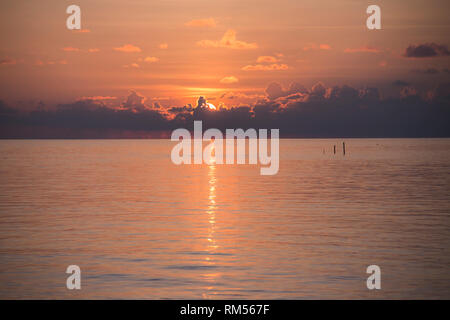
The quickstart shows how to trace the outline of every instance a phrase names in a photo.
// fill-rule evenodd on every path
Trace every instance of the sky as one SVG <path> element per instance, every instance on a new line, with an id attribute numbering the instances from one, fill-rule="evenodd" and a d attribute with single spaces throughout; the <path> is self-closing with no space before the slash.
<path id="1" fill-rule="evenodd" d="M 364 1 L 358 0 L 257 0 L 135 0 L 119 1 L 115 0 L 63 1 L 59 0 L 15 1 L 6 0 L 0 3 L 1 42 L 0 59 L 0 100 L 3 107 L 21 111 L 52 110 L 64 105 L 82 102 L 97 103 L 106 108 L 156 111 L 169 118 L 175 116 L 174 108 L 195 107 L 200 95 L 218 108 L 254 107 L 295 93 L 303 102 L 315 89 L 324 88 L 324 96 L 329 98 L 334 88 L 348 86 L 360 92 L 376 87 L 380 99 L 394 99 L 414 95 L 425 101 L 439 92 L 448 92 L 450 61 L 449 42 L 450 20 L 448 16 L 450 4 L 447 0 Z M 71 3 L 81 7 L 81 30 L 67 30 L 66 25 L 66 9 Z M 381 7 L 381 30 L 368 30 L 366 26 L 366 9 L 371 3 Z"/>

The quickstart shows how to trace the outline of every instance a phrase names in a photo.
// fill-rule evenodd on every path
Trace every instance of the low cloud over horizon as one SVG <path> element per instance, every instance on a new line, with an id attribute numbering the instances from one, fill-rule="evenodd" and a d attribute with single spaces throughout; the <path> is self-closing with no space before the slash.
<path id="1" fill-rule="evenodd" d="M 320 82 L 309 88 L 294 82 L 286 89 L 276 82 L 269 84 L 264 95 L 251 104 L 231 106 L 218 105 L 216 110 L 209 110 L 206 98 L 200 97 L 195 107 L 190 104 L 183 106 L 162 107 L 156 102 L 152 103 L 136 91 L 132 91 L 122 103 L 115 97 L 86 97 L 72 103 L 60 104 L 53 108 L 46 109 L 41 103 L 40 108 L 30 112 L 21 111 L 0 101 L 0 138 L 169 138 L 172 130 L 179 128 L 192 129 L 194 120 L 203 120 L 203 128 L 218 128 L 222 130 L 229 128 L 279 128 L 281 137 L 329 138 L 338 137 L 450 137 L 450 83 L 443 83 L 426 92 L 420 92 L 407 81 L 397 80 L 392 85 L 398 88 L 400 94 L 396 97 L 383 98 L 378 88 L 368 87 L 357 89 L 348 85 L 328 87 Z"/>

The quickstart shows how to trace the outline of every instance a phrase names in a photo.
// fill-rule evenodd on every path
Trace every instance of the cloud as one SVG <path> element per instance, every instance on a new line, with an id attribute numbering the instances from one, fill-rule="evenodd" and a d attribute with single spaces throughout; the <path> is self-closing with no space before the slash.
<path id="1" fill-rule="evenodd" d="M 140 65 L 136 63 L 132 63 L 128 65 L 123 65 L 124 68 L 140 68 Z"/>
<path id="2" fill-rule="evenodd" d="M 344 86 L 335 86 L 331 88 L 326 88 L 325 91 L 325 96 L 327 99 L 344 101 L 348 103 L 358 100 L 358 99 L 360 95 L 360 91 L 352 87 L 347 85 L 342 85 Z M 368 90 L 364 90 L 362 94 L 366 95 Z"/>
<path id="3" fill-rule="evenodd" d="M 322 44 L 308 43 L 303 49 L 304 51 L 315 50 L 330 50 L 331 48 L 331 46 L 327 44 Z"/>
<path id="4" fill-rule="evenodd" d="M 50 65 L 60 64 L 61 65 L 66 65 L 69 63 L 65 60 L 60 60 L 58 61 L 47 61 L 47 64 Z"/>
<path id="5" fill-rule="evenodd" d="M 282 70 L 286 70 L 289 68 L 288 65 L 284 64 L 274 64 L 266 65 L 258 64 L 256 65 L 249 65 L 242 67 L 242 70 L 247 71 L 267 71 Z"/>
<path id="6" fill-rule="evenodd" d="M 37 60 L 35 63 L 35 65 L 39 66 L 50 65 L 54 65 L 58 64 L 63 65 L 67 65 L 68 63 L 67 61 L 63 59 L 64 60 L 53 61 L 51 60 L 47 61 Z"/>
<path id="7" fill-rule="evenodd" d="M 242 70 L 247 71 L 267 71 L 282 70 L 286 70 L 289 68 L 287 64 L 284 64 L 274 63 L 279 61 L 283 56 L 283 54 L 277 54 L 277 57 L 271 56 L 259 56 L 255 61 L 259 64 L 251 65 L 247 65 L 241 68 Z"/>
<path id="8" fill-rule="evenodd" d="M 220 83 L 226 84 L 230 84 L 237 83 L 239 81 L 238 78 L 237 78 L 233 76 L 229 76 L 222 78 L 220 81 Z"/>
<path id="9" fill-rule="evenodd" d="M 276 82 L 271 82 L 267 87 L 265 91 L 267 95 L 267 96 L 270 100 L 274 100 L 283 97 L 291 96 L 297 94 L 305 95 L 309 91 L 302 85 L 296 82 L 292 82 L 287 90 L 284 90 L 280 84 Z"/>
<path id="10" fill-rule="evenodd" d="M 324 50 L 330 50 L 331 48 L 331 46 L 326 44 L 320 44 L 319 47 L 319 49 Z"/>
<path id="11" fill-rule="evenodd" d="M 144 58 L 144 61 L 149 63 L 153 63 L 159 61 L 159 58 L 150 56 L 146 56 L 148 57 Z"/>
<path id="12" fill-rule="evenodd" d="M 279 61 L 279 59 L 275 57 L 271 56 L 259 56 L 256 61 L 258 63 L 274 63 Z"/>
<path id="13" fill-rule="evenodd" d="M 289 88 L 287 92 L 289 94 L 293 94 L 297 93 L 306 94 L 308 91 L 305 86 L 304 86 L 301 84 L 296 82 L 292 82 L 289 87 Z"/>
<path id="14" fill-rule="evenodd" d="M 70 52 L 77 52 L 81 50 L 79 48 L 71 47 L 66 47 L 62 48 L 63 51 Z"/>
<path id="15" fill-rule="evenodd" d="M 185 128 L 192 130 L 194 120 L 202 120 L 204 131 L 208 128 L 217 128 L 221 130 L 228 128 L 279 128 L 281 137 L 319 137 L 323 138 L 362 137 L 450 137 L 450 83 L 441 83 L 428 93 L 426 97 L 422 97 L 415 88 L 408 86 L 403 89 L 399 97 L 382 99 L 378 88 L 366 88 L 358 89 L 347 85 L 328 87 L 320 82 L 308 89 L 296 83 L 285 90 L 280 84 L 274 82 L 269 85 L 266 91 L 268 96 L 246 106 L 232 106 L 212 111 L 207 108 L 194 108 L 189 104 L 183 107 L 156 108 L 146 105 L 146 98 L 132 90 L 124 102 L 107 105 L 103 102 L 112 100 L 93 97 L 72 103 L 62 104 L 50 109 L 42 108 L 32 112 L 21 112 L 16 108 L 11 108 L 0 101 L 0 138 L 94 138 L 146 137 L 165 132 L 164 138 L 170 137 L 171 131 L 177 128 Z M 203 106 L 206 102 L 206 98 L 199 98 L 196 106 Z"/>
<path id="16" fill-rule="evenodd" d="M 168 44 L 166 43 L 161 43 L 160 45 L 159 43 L 159 48 L 162 49 L 168 49 Z"/>
<path id="17" fill-rule="evenodd" d="M 141 48 L 130 44 L 126 44 L 120 47 L 114 48 L 115 51 L 123 52 L 128 53 L 142 52 Z"/>
<path id="18" fill-rule="evenodd" d="M 347 48 L 343 51 L 346 53 L 379 53 L 382 51 L 379 49 L 374 47 L 368 46 L 361 46 L 363 47 L 355 48 Z"/>
<path id="19" fill-rule="evenodd" d="M 322 97 L 324 96 L 326 92 L 326 88 L 322 82 L 319 82 L 312 86 L 310 94 L 318 97 Z"/>
<path id="20" fill-rule="evenodd" d="M 185 23 L 186 26 L 193 27 L 216 27 L 216 23 L 214 19 L 215 18 L 208 18 L 206 19 L 196 19 Z"/>
<path id="21" fill-rule="evenodd" d="M 434 43 L 424 43 L 426 44 L 412 45 L 408 46 L 405 51 L 404 57 L 411 58 L 425 58 L 443 56 L 449 56 L 450 52 L 446 45 L 442 45 Z"/>
<path id="22" fill-rule="evenodd" d="M 233 100 L 237 99 L 244 100 L 242 99 L 249 100 L 261 99 L 265 98 L 265 96 L 261 94 L 250 94 L 242 92 L 224 92 L 220 97 L 220 99 L 224 99 Z"/>
<path id="23" fill-rule="evenodd" d="M 2 59 L 0 59 L 0 65 L 14 65 L 18 62 L 14 59 L 6 58 Z"/>
<path id="24" fill-rule="evenodd" d="M 140 111 L 148 109 L 150 109 L 145 103 L 147 99 L 142 95 L 134 90 L 130 90 L 129 94 L 126 99 L 121 105 L 120 108 L 123 109 L 136 111 Z"/>
<path id="25" fill-rule="evenodd" d="M 18 113 L 13 109 L 7 107 L 3 108 L 0 100 L 0 137 L 9 136 L 58 138 L 93 138 L 132 137 L 155 136 L 152 132 L 159 130 L 166 130 L 168 127 L 168 121 L 164 115 L 156 110 L 152 109 L 113 108 L 107 107 L 102 101 L 86 100 L 71 103 L 61 104 L 50 110 L 39 110 L 26 114 Z M 9 112 L 3 112 L 4 109 Z"/>
<path id="26" fill-rule="evenodd" d="M 79 48 L 73 47 L 65 47 L 61 50 L 68 52 L 82 52 L 80 51 L 92 53 L 99 52 L 100 50 L 101 49 L 95 48 L 90 48 L 86 50 L 83 50 Z"/>
<path id="27" fill-rule="evenodd" d="M 279 83 L 275 82 L 271 83 L 270 83 L 266 89 L 266 92 L 269 98 L 270 99 L 272 100 L 286 95 L 286 94 L 282 87 Z"/>
<path id="28" fill-rule="evenodd" d="M 219 48 L 240 49 L 254 49 L 259 46 L 255 43 L 250 43 L 242 41 L 236 40 L 236 30 L 229 29 L 219 41 L 206 40 L 202 40 L 196 43 L 200 46 L 206 48 Z"/>

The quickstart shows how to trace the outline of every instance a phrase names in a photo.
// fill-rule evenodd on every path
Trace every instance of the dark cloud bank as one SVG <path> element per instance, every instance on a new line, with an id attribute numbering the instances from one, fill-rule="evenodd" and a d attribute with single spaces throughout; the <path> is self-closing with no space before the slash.
<path id="1" fill-rule="evenodd" d="M 404 56 L 410 58 L 426 58 L 442 56 L 449 56 L 450 52 L 446 45 L 439 44 L 433 43 L 424 43 L 426 44 L 413 45 L 407 46 Z"/>
<path id="2" fill-rule="evenodd" d="M 203 107 L 204 99 L 200 99 L 197 106 L 174 107 L 167 109 L 159 107 L 149 107 L 133 92 L 125 102 L 115 107 L 108 106 L 96 100 L 86 100 L 60 105 L 51 110 L 40 110 L 24 113 L 0 101 L 0 138 L 170 138 L 171 131 L 177 128 L 185 128 L 192 129 L 194 120 L 203 120 L 203 128 L 218 128 L 224 130 L 228 128 L 279 128 L 281 137 L 450 137 L 450 84 L 443 84 L 430 91 L 419 93 L 405 81 L 398 81 L 394 84 L 399 87 L 400 97 L 382 99 L 377 88 L 356 89 L 349 86 L 327 88 L 320 83 L 308 89 L 298 84 L 293 84 L 287 89 L 283 89 L 279 84 L 273 83 L 266 90 L 267 97 L 250 106 L 235 107 L 213 111 Z"/>

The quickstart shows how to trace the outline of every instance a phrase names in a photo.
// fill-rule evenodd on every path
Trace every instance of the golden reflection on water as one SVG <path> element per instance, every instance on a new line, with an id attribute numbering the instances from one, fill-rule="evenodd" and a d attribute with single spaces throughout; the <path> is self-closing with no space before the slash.
<path id="1" fill-rule="evenodd" d="M 216 175 L 216 167 L 214 143 L 212 147 L 213 154 L 208 165 L 208 178 L 209 188 L 208 201 L 209 199 L 207 211 L 209 221 L 208 240 L 208 253 L 213 253 L 218 247 L 215 237 L 214 238 L 216 219 L 216 184 L 217 180 Z"/>
<path id="2" fill-rule="evenodd" d="M 216 182 L 217 184 L 215 160 L 213 156 L 208 166 L 208 186 L 209 184 L 208 203 L 207 210 L 206 210 L 208 222 L 208 232 L 206 248 L 207 253 L 205 257 L 205 261 L 208 266 L 214 267 L 216 264 L 214 257 L 214 255 L 219 247 L 215 236 L 216 230 L 216 214 L 217 210 L 216 201 Z M 214 284 L 221 274 L 213 272 L 208 272 L 203 275 L 203 278 L 209 283 L 212 285 L 204 287 L 208 291 L 202 294 L 203 298 L 210 298 L 210 293 L 214 294 Z"/>
<path id="3" fill-rule="evenodd" d="M 211 164 L 208 169 L 209 187 L 209 193 L 208 197 L 209 201 L 207 211 L 209 222 L 208 243 L 209 241 L 208 248 L 208 252 L 214 252 L 218 247 L 216 240 L 214 236 L 216 224 L 216 208 L 217 210 L 216 203 L 216 168 L 215 164 Z"/>

